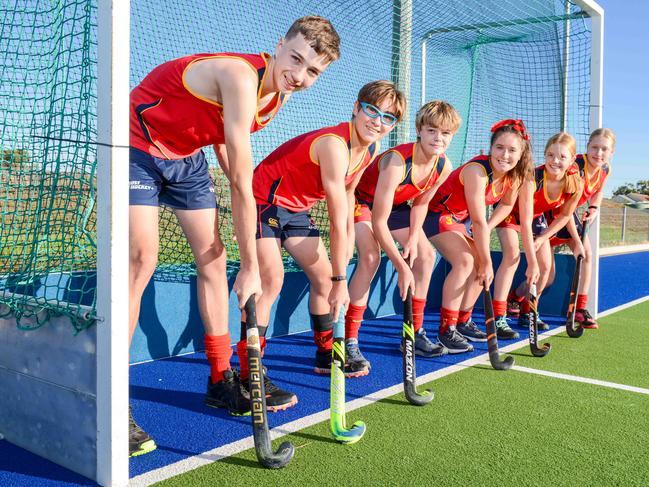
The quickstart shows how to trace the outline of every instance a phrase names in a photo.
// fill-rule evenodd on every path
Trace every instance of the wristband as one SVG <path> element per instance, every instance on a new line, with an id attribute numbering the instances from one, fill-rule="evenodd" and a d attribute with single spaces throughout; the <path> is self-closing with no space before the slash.
<path id="1" fill-rule="evenodd" d="M 331 277 L 331 281 L 336 282 L 340 281 L 344 281 L 347 279 L 346 276 L 347 275 L 337 275 Z"/>
<path id="2" fill-rule="evenodd" d="M 595 205 L 592 205 L 587 208 L 591 209 L 598 209 L 599 207 Z"/>

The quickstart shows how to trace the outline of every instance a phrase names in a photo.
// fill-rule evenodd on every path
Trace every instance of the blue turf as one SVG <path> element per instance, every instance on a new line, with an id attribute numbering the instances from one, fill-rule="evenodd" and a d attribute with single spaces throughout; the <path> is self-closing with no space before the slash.
<path id="1" fill-rule="evenodd" d="M 230 417 L 225 411 L 204 407 L 203 400 L 209 368 L 204 353 L 187 355 L 135 365 L 130 368 L 131 398 L 136 419 L 156 441 L 158 449 L 152 453 L 129 460 L 131 477 L 159 468 L 246 437 L 251 435 L 250 417 Z M 270 339 L 264 360 L 273 380 L 280 386 L 298 394 L 299 403 L 285 412 L 269 413 L 269 424 L 271 428 L 329 408 L 329 375 L 320 376 L 313 373 L 315 346 L 310 332 Z M 360 343 L 363 353 L 372 362 L 372 370 L 369 376 L 346 380 L 347 401 L 402 383 L 401 356 L 398 348 L 402 323 L 399 315 L 364 322 L 360 335 Z M 5 441 L 0 441 L 0 486 L 38 485 L 51 486 L 74 485 L 95 485 L 85 478 L 14 446 Z M 417 358 L 417 371 L 420 376 L 487 352 L 487 343 L 474 344 L 475 352 L 433 359 Z M 431 339 L 437 335 L 438 313 L 426 314 L 425 326 Z M 544 318 L 553 327 L 563 324 L 564 318 Z M 522 339 L 527 337 L 527 332 L 519 330 Z M 476 322 L 482 323 L 482 317 L 476 314 Z M 437 394 L 443 394 L 443 390 L 434 389 Z M 368 430 L 371 434 L 372 425 L 368 423 Z M 500 342 L 503 347 L 510 342 Z M 232 363 L 236 366 L 236 355 Z"/>
<path id="2" fill-rule="evenodd" d="M 600 277 L 598 313 L 627 303 L 634 300 L 649 296 L 649 252 L 639 252 L 634 253 L 604 256 L 600 257 L 599 264 L 599 273 Z"/>

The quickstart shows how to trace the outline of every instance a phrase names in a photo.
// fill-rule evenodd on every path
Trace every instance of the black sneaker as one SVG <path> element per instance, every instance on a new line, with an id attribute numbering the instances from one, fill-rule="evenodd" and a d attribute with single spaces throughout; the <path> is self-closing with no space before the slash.
<path id="1" fill-rule="evenodd" d="M 129 456 L 132 457 L 139 456 L 150 452 L 158 448 L 153 440 L 135 421 L 132 415 L 131 407 L 129 405 Z"/>
<path id="2" fill-rule="evenodd" d="M 507 319 L 505 316 L 498 316 L 495 320 L 496 333 L 498 339 L 506 340 L 519 339 L 519 333 L 515 331 L 511 328 Z"/>
<path id="3" fill-rule="evenodd" d="M 510 317 L 518 317 L 520 314 L 520 302 L 516 300 L 508 300 L 507 303 L 507 315 Z"/>
<path id="4" fill-rule="evenodd" d="M 263 367 L 264 387 L 266 398 L 266 406 L 268 411 L 273 412 L 284 410 L 295 405 L 298 402 L 297 397 L 294 393 L 287 391 L 281 389 L 271 381 L 267 374 L 266 367 Z M 245 394 L 249 397 L 249 379 L 245 379 L 240 382 Z"/>
<path id="5" fill-rule="evenodd" d="M 223 380 L 213 384 L 208 376 L 207 386 L 207 390 L 204 401 L 207 406 L 217 408 L 226 408 L 230 414 L 237 416 L 250 415 L 250 403 L 249 398 L 244 395 L 238 376 L 231 370 L 225 370 Z"/>
<path id="6" fill-rule="evenodd" d="M 457 331 L 468 340 L 474 342 L 487 342 L 487 335 L 478 328 L 474 321 L 470 319 L 467 323 L 458 323 L 456 327 Z"/>
<path id="7" fill-rule="evenodd" d="M 332 358 L 332 351 L 322 351 L 316 350 L 316 364 L 314 368 L 314 372 L 320 374 L 330 374 L 331 370 Z"/>
<path id="8" fill-rule="evenodd" d="M 453 354 L 468 352 L 472 352 L 474 349 L 472 345 L 457 331 L 455 326 L 452 326 L 447 329 L 445 333 L 438 335 L 439 342 L 448 349 L 448 353 Z"/>
<path id="9" fill-rule="evenodd" d="M 371 364 L 363 355 L 360 350 L 358 343 L 358 339 L 355 338 L 345 339 L 345 356 L 346 360 L 344 371 L 345 376 L 349 378 L 365 376 L 369 374 L 371 368 Z"/>
<path id="10" fill-rule="evenodd" d="M 518 320 L 518 328 L 529 329 L 530 319 L 530 313 L 521 313 Z M 549 325 L 544 322 L 539 318 L 537 318 L 537 331 L 545 331 L 550 329 Z"/>
<path id="11" fill-rule="evenodd" d="M 415 341 L 414 345 L 415 349 L 415 354 L 424 357 L 429 358 L 442 356 L 448 354 L 449 351 L 439 342 L 435 343 L 431 342 L 426 335 L 424 328 L 422 327 L 415 335 Z M 400 351 L 403 352 L 403 341 L 400 346 Z"/>

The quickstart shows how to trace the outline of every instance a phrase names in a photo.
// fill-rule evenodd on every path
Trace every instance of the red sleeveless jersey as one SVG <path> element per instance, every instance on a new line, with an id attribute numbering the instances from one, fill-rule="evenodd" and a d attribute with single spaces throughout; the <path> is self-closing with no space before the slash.
<path id="1" fill-rule="evenodd" d="M 559 195 L 556 199 L 552 200 L 548 197 L 547 191 L 545 165 L 542 165 L 535 168 L 534 176 L 535 180 L 535 190 L 533 196 L 533 217 L 537 217 L 551 210 L 559 209 L 564 203 L 570 199 L 572 195 L 564 192 Z M 512 212 L 518 219 L 519 213 L 518 204 L 515 204 Z"/>
<path id="2" fill-rule="evenodd" d="M 185 74 L 190 65 L 201 60 L 221 58 L 230 58 L 243 60 L 258 74 L 258 86 L 257 101 L 259 99 L 270 56 L 266 53 L 256 54 L 218 53 L 190 55 L 164 63 L 152 70 L 130 94 L 130 145 L 159 158 L 170 159 L 179 159 L 192 155 L 205 146 L 224 142 L 223 105 L 202 97 L 190 91 L 184 80 Z M 269 123 L 281 106 L 285 98 L 284 94 L 278 93 L 268 105 L 258 110 L 250 129 L 251 133 L 260 130 Z"/>
<path id="3" fill-rule="evenodd" d="M 349 185 L 356 175 L 364 170 L 370 164 L 374 157 L 377 149 L 376 144 L 372 144 L 365 152 L 359 161 L 351 161 L 351 134 L 353 129 L 351 122 L 344 122 L 335 126 L 327 127 L 303 134 L 284 143 L 263 160 L 255 169 L 253 177 L 253 192 L 258 204 L 269 203 L 295 212 L 309 210 L 315 202 L 323 200 L 326 196 L 322 182 L 319 164 L 312 157 L 312 146 L 320 137 L 333 136 L 343 141 L 349 150 L 347 160 L 340 162 L 348 166 L 345 184 Z"/>
<path id="4" fill-rule="evenodd" d="M 578 207 L 586 202 L 591 196 L 603 188 L 604 184 L 610 173 L 610 167 L 608 163 L 596 169 L 596 175 L 592 182 L 590 181 L 592 174 L 588 162 L 586 154 L 578 154 L 576 157 L 576 163 L 579 168 L 579 173 L 584 182 L 584 186 L 583 191 L 578 203 Z"/>
<path id="5" fill-rule="evenodd" d="M 511 178 L 505 177 L 502 190 L 497 194 L 493 185 L 493 170 L 489 161 L 489 156 L 485 155 L 480 155 L 472 159 L 453 171 L 437 191 L 433 199 L 429 205 L 429 211 L 441 213 L 450 214 L 454 216 L 461 221 L 465 219 L 469 216 L 468 207 L 464 191 L 464 183 L 462 175 L 464 169 L 472 165 L 478 165 L 482 167 L 488 177 L 488 183 L 485 189 L 485 203 L 487 206 L 492 205 L 500 200 L 507 191 L 511 188 L 512 184 Z"/>
<path id="6" fill-rule="evenodd" d="M 361 177 L 356 190 L 356 196 L 359 201 L 370 204 L 374 201 L 376 187 L 380 173 L 382 161 L 391 154 L 396 154 L 403 160 L 403 174 L 402 179 L 395 191 L 393 205 L 399 205 L 423 193 L 432 187 L 438 180 L 447 162 L 447 158 L 444 154 L 437 156 L 437 160 L 429 174 L 424 177 L 422 181 L 416 183 L 413 179 L 413 160 L 415 151 L 416 143 L 406 143 L 397 146 L 383 153 L 371 163 Z"/>

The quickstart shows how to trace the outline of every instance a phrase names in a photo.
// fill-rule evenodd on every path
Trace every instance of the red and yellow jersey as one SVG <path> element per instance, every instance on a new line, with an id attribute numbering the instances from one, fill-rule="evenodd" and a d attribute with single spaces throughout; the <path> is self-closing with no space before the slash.
<path id="1" fill-rule="evenodd" d="M 571 198 L 572 194 L 563 192 L 559 194 L 559 196 L 553 200 L 548 196 L 547 189 L 545 165 L 542 165 L 535 168 L 534 176 L 535 180 L 535 188 L 533 196 L 533 217 L 537 217 L 548 211 L 560 208 L 563 204 Z M 518 204 L 514 205 L 513 213 L 518 217 Z"/>
<path id="2" fill-rule="evenodd" d="M 315 143 L 320 138 L 330 136 L 340 139 L 348 148 L 348 158 L 340 163 L 348 167 L 345 179 L 345 185 L 349 185 L 357 174 L 366 169 L 376 155 L 377 145 L 373 144 L 365 151 L 359 161 L 351 161 L 351 137 L 353 128 L 351 122 L 344 122 L 337 125 L 316 130 L 291 139 L 277 148 L 256 167 L 253 177 L 253 193 L 258 204 L 268 203 L 294 211 L 304 211 L 310 209 L 314 203 L 324 199 L 326 195 L 323 186 L 319 164 L 313 157 L 312 150 Z"/>
<path id="3" fill-rule="evenodd" d="M 498 202 L 511 187 L 512 183 L 511 178 L 506 176 L 503 181 L 501 192 L 497 192 L 493 182 L 493 170 L 489 161 L 489 156 L 485 155 L 480 155 L 472 159 L 453 171 L 437 191 L 429 206 L 429 211 L 440 213 L 450 214 L 460 221 L 465 219 L 469 216 L 468 207 L 464 190 L 464 182 L 462 174 L 466 168 L 472 165 L 477 165 L 483 168 L 485 174 L 488 178 L 488 183 L 485 189 L 485 205 L 488 206 Z"/>
<path id="4" fill-rule="evenodd" d="M 218 53 L 214 54 L 196 54 L 169 61 L 153 69 L 130 94 L 130 145 L 159 158 L 170 159 L 179 159 L 192 155 L 205 146 L 224 142 L 223 105 L 192 92 L 185 82 L 185 75 L 188 69 L 193 63 L 207 59 L 228 58 L 239 59 L 247 63 L 259 78 L 257 97 L 258 103 L 262 87 L 267 71 L 270 55 L 265 53 L 257 54 Z M 285 100 L 285 95 L 278 92 L 265 107 L 259 108 L 250 129 L 251 133 L 259 130 L 266 126 L 275 115 Z"/>
<path id="5" fill-rule="evenodd" d="M 578 207 L 585 203 L 591 196 L 603 188 L 606 180 L 610 174 L 610 167 L 608 163 L 596 169 L 595 173 L 589 172 L 592 171 L 588 162 L 586 154 L 578 154 L 576 157 L 576 163 L 579 168 L 579 173 L 584 182 L 584 186 L 583 191 L 578 203 Z"/>
<path id="6" fill-rule="evenodd" d="M 360 201 L 370 204 L 374 201 L 376 187 L 380 174 L 382 161 L 392 154 L 398 155 L 403 160 L 403 176 L 394 194 L 393 205 L 398 205 L 418 196 L 428 190 L 437 182 L 447 163 L 447 159 L 444 154 L 437 156 L 437 160 L 429 173 L 419 182 L 414 181 L 413 176 L 413 159 L 415 152 L 416 143 L 405 143 L 397 146 L 383 153 L 372 162 L 363 174 L 356 189 L 356 197 Z"/>

